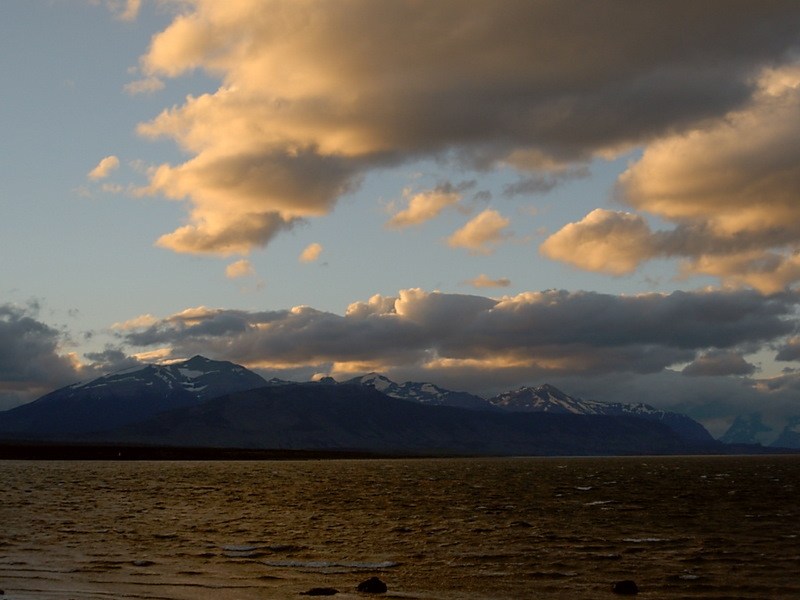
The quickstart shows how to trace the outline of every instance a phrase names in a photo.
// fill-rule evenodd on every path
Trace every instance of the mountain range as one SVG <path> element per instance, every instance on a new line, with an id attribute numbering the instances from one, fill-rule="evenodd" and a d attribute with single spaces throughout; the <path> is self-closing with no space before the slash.
<path id="1" fill-rule="evenodd" d="M 644 403 L 627 404 L 621 403 L 609 403 L 573 398 L 550 384 L 537 387 L 524 387 L 486 399 L 463 392 L 453 392 L 429 383 L 409 382 L 398 384 L 376 373 L 352 379 L 346 382 L 369 386 L 389 396 L 428 405 L 443 405 L 476 410 L 562 414 L 620 416 L 629 416 L 662 423 L 683 437 L 696 441 L 707 442 L 712 441 L 712 437 L 702 425 L 685 415 L 657 409 Z"/>
<path id="2" fill-rule="evenodd" d="M 186 361 L 129 369 L 55 390 L 31 403 L 0 413 L 0 435 L 7 440 L 57 440 L 61 442 L 136 444 L 190 447 L 290 449 L 341 449 L 399 453 L 512 454 L 668 454 L 718 451 L 720 446 L 701 425 L 686 416 L 656 409 L 645 404 L 604 403 L 573 398 L 552 386 L 526 387 L 487 399 L 425 383 L 408 382 L 400 384 L 374 373 L 339 383 L 331 379 L 302 383 L 266 379 L 238 365 L 197 356 Z"/>

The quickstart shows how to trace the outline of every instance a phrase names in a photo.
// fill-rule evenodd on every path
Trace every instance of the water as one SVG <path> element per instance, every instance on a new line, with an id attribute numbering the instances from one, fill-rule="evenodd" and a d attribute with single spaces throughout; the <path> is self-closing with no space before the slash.
<path id="1" fill-rule="evenodd" d="M 635 579 L 644 599 L 740 598 L 745 599 L 800 598 L 800 456 L 775 457 L 557 458 L 254 462 L 0 462 L 0 586 L 7 600 L 90 600 L 99 599 L 238 600 L 292 598 L 316 586 L 340 589 L 336 598 L 365 598 L 354 590 L 357 583 L 376 575 L 388 585 L 386 597 L 453 600 L 538 598 L 579 600 L 610 597 L 613 581 Z"/>

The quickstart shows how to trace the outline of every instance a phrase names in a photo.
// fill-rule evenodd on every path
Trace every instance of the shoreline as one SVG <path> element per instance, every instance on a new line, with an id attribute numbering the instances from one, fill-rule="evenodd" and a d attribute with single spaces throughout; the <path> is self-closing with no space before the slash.
<path id="1" fill-rule="evenodd" d="M 15 440 L 0 441 L 0 460 L 41 460 L 154 461 L 252 461 L 275 460 L 344 460 L 436 458 L 508 458 L 513 456 L 484 454 L 470 455 L 442 451 L 398 452 L 357 449 L 270 449 L 248 448 L 157 446 L 116 444 L 100 444 Z M 754 446 L 731 445 L 726 452 L 720 452 L 721 448 L 717 447 L 706 453 L 688 453 L 684 456 L 765 456 L 798 455 L 800 451 L 791 449 L 783 449 Z M 564 456 L 592 458 L 619 456 L 631 457 L 640 456 L 679 456 L 675 454 L 642 455 L 638 454 L 612 455 L 534 455 L 540 458 L 566 457 Z"/>

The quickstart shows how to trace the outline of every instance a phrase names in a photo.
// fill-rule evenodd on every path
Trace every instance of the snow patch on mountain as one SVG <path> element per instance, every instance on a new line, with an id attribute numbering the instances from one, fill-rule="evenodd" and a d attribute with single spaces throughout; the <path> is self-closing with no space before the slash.
<path id="1" fill-rule="evenodd" d="M 356 384 L 372 388 L 394 398 L 415 402 L 421 404 L 432 405 L 449 406 L 474 410 L 492 410 L 491 406 L 481 397 L 464 392 L 459 392 L 445 389 L 431 383 L 407 382 L 399 384 L 377 373 L 369 373 L 369 374 L 346 381 L 347 384 Z"/>

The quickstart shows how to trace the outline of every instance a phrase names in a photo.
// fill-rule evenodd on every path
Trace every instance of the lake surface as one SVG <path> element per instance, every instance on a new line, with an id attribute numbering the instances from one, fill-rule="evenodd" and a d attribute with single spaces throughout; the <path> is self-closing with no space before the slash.
<path id="1" fill-rule="evenodd" d="M 365 598 L 354 590 L 359 582 L 376 575 L 389 586 L 385 597 L 420 599 L 612 599 L 611 585 L 622 578 L 637 581 L 640 599 L 740 598 L 755 599 L 800 598 L 800 456 L 774 457 L 564 458 L 186 462 L 0 461 L 0 585 L 6 600 L 91 600 L 100 599 L 237 600 L 293 598 L 316 586 L 341 590 L 335 598 Z"/>

